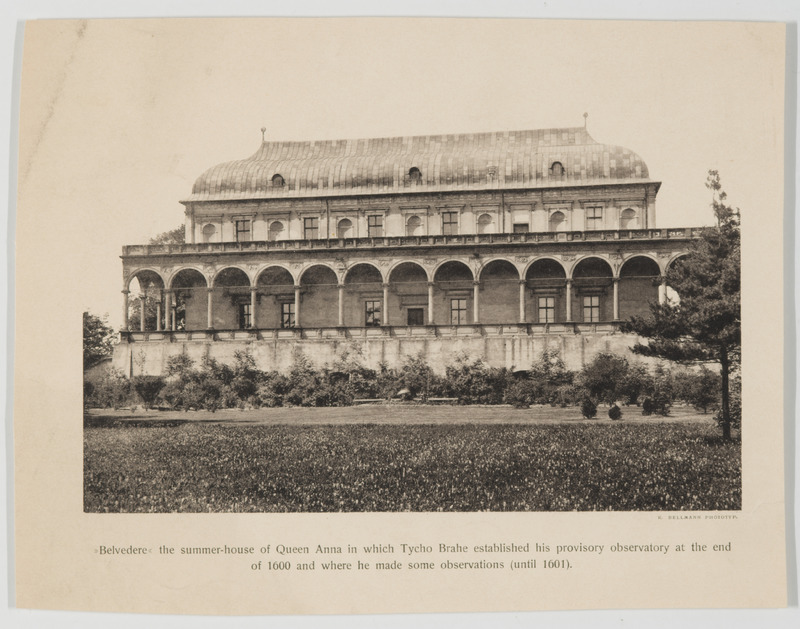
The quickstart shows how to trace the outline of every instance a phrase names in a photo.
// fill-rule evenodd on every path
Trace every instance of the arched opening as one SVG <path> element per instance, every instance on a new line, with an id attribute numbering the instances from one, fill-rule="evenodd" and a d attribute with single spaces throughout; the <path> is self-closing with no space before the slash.
<path id="1" fill-rule="evenodd" d="M 651 304 L 658 302 L 660 270 L 658 264 L 649 257 L 641 256 L 635 256 L 625 261 L 620 271 L 619 289 L 619 313 L 620 319 L 626 319 L 632 316 L 643 316 L 649 314 Z"/>
<path id="2" fill-rule="evenodd" d="M 554 259 L 545 258 L 534 261 L 527 270 L 525 279 L 526 303 L 525 321 L 544 324 L 551 323 L 558 323 L 566 321 L 566 306 L 565 291 L 566 273 L 562 265 Z"/>
<path id="3" fill-rule="evenodd" d="M 406 236 L 419 236 L 423 235 L 422 224 L 422 219 L 418 216 L 414 215 L 414 216 L 409 217 L 406 223 Z"/>
<path id="4" fill-rule="evenodd" d="M 578 263 L 573 272 L 572 311 L 573 319 L 586 323 L 594 323 L 613 320 L 613 305 L 612 284 L 613 272 L 608 262 L 600 258 L 590 257 L 582 260 Z"/>
<path id="5" fill-rule="evenodd" d="M 345 218 L 338 222 L 337 229 L 337 236 L 339 239 L 352 238 L 354 234 L 353 225 L 352 220 Z"/>
<path id="6" fill-rule="evenodd" d="M 671 286 L 668 282 L 663 289 L 663 293 L 659 299 L 672 304 L 680 304 L 680 296 L 673 286 Z M 688 254 L 682 254 L 670 261 L 667 266 L 665 272 L 665 277 L 668 278 L 670 269 L 677 265 L 681 264 L 689 258 Z"/>
<path id="7" fill-rule="evenodd" d="M 260 272 L 256 281 L 256 303 L 255 326 L 262 329 L 287 328 L 295 327 L 294 281 L 290 272 L 283 267 L 271 266 Z"/>
<path id="8" fill-rule="evenodd" d="M 550 215 L 549 222 L 549 232 L 559 232 L 566 231 L 567 227 L 567 223 L 565 214 L 560 211 L 555 211 Z"/>
<path id="9" fill-rule="evenodd" d="M 176 274 L 171 282 L 172 298 L 168 308 L 171 314 L 171 329 L 180 330 L 201 330 L 207 328 L 207 307 L 210 296 L 207 287 L 206 278 L 198 271 L 194 269 L 183 269 Z"/>
<path id="10" fill-rule="evenodd" d="M 630 208 L 627 208 L 621 212 L 620 217 L 620 229 L 624 230 L 633 229 L 639 229 L 636 211 Z"/>
<path id="11" fill-rule="evenodd" d="M 271 182 L 273 187 L 283 187 L 285 184 L 285 180 L 283 176 L 279 174 L 274 174 L 271 180 Z"/>
<path id="12" fill-rule="evenodd" d="M 165 320 L 164 281 L 157 272 L 150 270 L 143 270 L 134 274 L 128 284 L 128 329 L 141 331 L 150 330 L 160 330 L 166 328 Z"/>
<path id="13" fill-rule="evenodd" d="M 215 329 L 248 329 L 253 327 L 251 303 L 250 282 L 246 273 L 240 269 L 233 267 L 222 269 L 213 280 L 212 291 L 213 302 L 212 307 L 213 318 L 211 326 Z"/>
<path id="14" fill-rule="evenodd" d="M 487 213 L 483 213 L 478 217 L 477 226 L 477 230 L 479 234 L 486 234 L 495 232 L 494 228 L 493 219 L 491 215 Z"/>
<path id="15" fill-rule="evenodd" d="M 408 176 L 409 180 L 412 184 L 416 184 L 421 183 L 422 177 L 420 169 L 416 167 L 411 167 L 408 172 Z"/>
<path id="16" fill-rule="evenodd" d="M 297 319 L 298 326 L 307 328 L 333 326 L 338 325 L 338 283 L 336 273 L 330 268 L 323 265 L 315 265 L 304 271 L 300 279 L 301 293 L 301 310 Z"/>
<path id="17" fill-rule="evenodd" d="M 388 324 L 396 326 L 415 325 L 425 325 L 428 320 L 428 295 L 427 291 L 428 277 L 424 268 L 414 262 L 404 262 L 395 267 L 389 275 L 390 290 L 386 315 Z"/>
<path id="18" fill-rule="evenodd" d="M 436 271 L 434 277 L 434 321 L 439 324 L 460 325 L 473 323 L 473 274 L 467 265 L 458 261 L 449 261 L 441 265 Z"/>
<path id="19" fill-rule="evenodd" d="M 213 224 L 206 224 L 202 229 L 202 235 L 204 243 L 214 242 L 217 230 L 216 226 Z"/>
<path id="20" fill-rule="evenodd" d="M 479 300 L 479 322 L 488 324 L 511 323 L 517 322 L 519 318 L 519 272 L 511 262 L 504 260 L 494 260 L 485 265 L 480 273 Z"/>
<path id="21" fill-rule="evenodd" d="M 278 241 L 284 239 L 284 224 L 280 221 L 274 221 L 269 225 L 268 238 L 269 241 Z"/>
<path id="22" fill-rule="evenodd" d="M 564 174 L 565 170 L 561 162 L 556 161 L 552 163 L 550 169 L 551 175 L 555 178 L 561 178 Z"/>
<path id="23" fill-rule="evenodd" d="M 382 277 L 380 271 L 371 264 L 361 263 L 350 268 L 345 276 L 344 315 L 344 325 L 349 326 L 358 326 L 375 327 L 383 324 L 383 298 Z"/>

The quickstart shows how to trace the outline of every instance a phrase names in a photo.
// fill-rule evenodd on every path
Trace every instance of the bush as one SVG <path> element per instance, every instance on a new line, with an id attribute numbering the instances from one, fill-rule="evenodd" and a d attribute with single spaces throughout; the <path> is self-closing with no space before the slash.
<path id="1" fill-rule="evenodd" d="M 584 366 L 578 377 L 578 381 L 581 387 L 585 389 L 587 395 L 593 399 L 605 402 L 610 405 L 624 397 L 622 386 L 628 376 L 629 368 L 628 362 L 625 358 L 609 353 L 599 353 L 591 362 Z"/>
<path id="2" fill-rule="evenodd" d="M 87 401 L 88 405 L 93 407 L 118 409 L 131 403 L 133 398 L 130 380 L 119 370 L 111 368 L 98 379 L 92 382 L 93 386 L 93 390 L 89 400 Z"/>
<path id="3" fill-rule="evenodd" d="M 622 415 L 622 411 L 621 411 L 620 407 L 615 404 L 611 406 L 608 412 L 609 418 L 613 420 L 617 420 L 621 419 Z"/>
<path id="4" fill-rule="evenodd" d="M 671 404 L 667 396 L 656 393 L 651 397 L 645 398 L 642 404 L 642 414 L 646 416 L 657 414 L 664 416 L 668 416 Z"/>
<path id="5" fill-rule="evenodd" d="M 577 397 L 564 394 L 571 390 L 576 374 L 566 368 L 559 354 L 558 350 L 545 348 L 539 360 L 533 363 L 530 373 L 530 379 L 536 383 L 538 388 L 534 402 L 538 403 L 564 406 L 577 402 Z"/>
<path id="6" fill-rule="evenodd" d="M 686 371 L 675 375 L 676 391 L 676 396 L 697 410 L 707 413 L 709 409 L 719 406 L 721 399 L 721 376 L 704 366 L 699 371 Z"/>
<path id="7" fill-rule="evenodd" d="M 498 404 L 502 402 L 504 397 L 503 392 L 512 377 L 508 370 L 488 367 L 481 359 L 471 360 L 467 355 L 463 354 L 456 357 L 454 364 L 447 366 L 445 380 L 449 395 L 458 398 L 461 403 L 470 404 Z"/>
<path id="8" fill-rule="evenodd" d="M 581 404 L 581 412 L 584 418 L 589 419 L 594 418 L 597 413 L 597 406 L 594 401 L 589 398 L 584 398 Z"/>
<path id="9" fill-rule="evenodd" d="M 540 393 L 541 387 L 535 382 L 529 379 L 521 379 L 512 383 L 505 389 L 503 398 L 505 403 L 512 405 L 515 408 L 529 408 L 531 404 L 535 403 L 537 397 Z"/>
<path id="10" fill-rule="evenodd" d="M 131 382 L 133 388 L 142 400 L 145 409 L 149 409 L 153 406 L 161 391 L 166 386 L 166 382 L 161 376 L 145 375 L 134 376 Z"/>

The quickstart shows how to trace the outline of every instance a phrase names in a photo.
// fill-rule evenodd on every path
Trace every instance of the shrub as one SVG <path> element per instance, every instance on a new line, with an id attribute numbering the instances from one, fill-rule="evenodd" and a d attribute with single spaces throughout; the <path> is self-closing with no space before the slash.
<path id="1" fill-rule="evenodd" d="M 657 414 L 664 416 L 668 416 L 671 404 L 667 397 L 656 392 L 650 397 L 645 398 L 642 404 L 642 414 L 647 416 Z"/>
<path id="2" fill-rule="evenodd" d="M 566 406 L 568 404 L 577 403 L 577 399 L 570 395 L 565 397 L 565 392 L 570 391 L 575 379 L 575 372 L 568 370 L 556 349 L 545 348 L 539 360 L 533 363 L 530 373 L 530 377 L 539 387 L 534 402 L 542 404 L 546 404 Z"/>
<path id="3" fill-rule="evenodd" d="M 161 376 L 147 375 L 140 375 L 132 378 L 132 386 L 141 399 L 145 409 L 151 409 L 159 395 L 164 388 L 166 384 L 165 380 Z"/>
<path id="4" fill-rule="evenodd" d="M 584 398 L 581 403 L 581 412 L 584 418 L 590 419 L 595 417 L 597 413 L 597 406 L 594 401 L 589 398 Z"/>
<path id="5" fill-rule="evenodd" d="M 620 407 L 615 404 L 611 406 L 608 412 L 609 418 L 613 420 L 617 420 L 621 419 L 622 415 L 622 411 L 621 411 Z"/>
<path id="6" fill-rule="evenodd" d="M 481 359 L 472 360 L 465 354 L 458 355 L 454 363 L 446 367 L 445 383 L 450 395 L 458 398 L 461 403 L 472 404 L 497 404 L 503 401 L 503 392 L 511 378 L 511 374 L 507 370 L 488 367 Z"/>
<path id="7" fill-rule="evenodd" d="M 587 396 L 607 403 L 611 405 L 624 396 L 622 388 L 629 371 L 629 364 L 625 358 L 609 353 L 599 353 L 590 363 L 586 364 L 580 373 L 578 379 L 580 386 L 585 389 Z"/>
<path id="8" fill-rule="evenodd" d="M 709 409 L 719 405 L 721 398 L 721 375 L 712 371 L 705 366 L 697 371 L 685 371 L 675 375 L 676 396 L 697 410 L 707 413 Z"/>
<path id="9" fill-rule="evenodd" d="M 119 370 L 111 368 L 98 379 L 93 382 L 93 391 L 88 402 L 89 406 L 118 409 L 123 406 L 130 404 L 133 399 L 130 380 Z"/>
<path id="10" fill-rule="evenodd" d="M 522 379 L 514 382 L 505 389 L 503 398 L 505 403 L 512 405 L 515 408 L 529 408 L 535 401 L 540 392 L 540 387 L 537 383 L 529 379 Z"/>

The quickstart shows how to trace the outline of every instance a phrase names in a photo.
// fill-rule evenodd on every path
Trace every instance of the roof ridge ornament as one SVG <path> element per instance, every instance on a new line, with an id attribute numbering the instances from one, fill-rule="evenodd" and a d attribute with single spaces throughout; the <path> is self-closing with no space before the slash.
<path id="1" fill-rule="evenodd" d="M 262 142 L 265 142 L 265 137 L 266 127 L 262 127 L 261 129 L 262 137 Z"/>
<path id="2" fill-rule="evenodd" d="M 588 116 L 589 116 L 588 112 L 584 112 L 583 116 L 584 118 L 584 129 L 587 130 Z"/>

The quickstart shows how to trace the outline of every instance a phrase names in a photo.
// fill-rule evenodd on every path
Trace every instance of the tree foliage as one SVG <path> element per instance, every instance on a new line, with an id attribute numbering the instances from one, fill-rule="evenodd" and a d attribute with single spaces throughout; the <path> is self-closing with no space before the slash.
<path id="1" fill-rule="evenodd" d="M 185 226 L 182 224 L 173 229 L 159 234 L 149 240 L 149 244 L 185 244 Z"/>
<path id="2" fill-rule="evenodd" d="M 721 424 L 725 438 L 730 438 L 729 386 L 728 382 L 731 369 L 739 363 L 741 342 L 740 297 L 740 234 L 739 211 L 726 203 L 726 193 L 722 190 L 718 172 L 711 170 L 706 185 L 712 192 L 712 207 L 716 220 L 716 226 L 703 229 L 699 237 L 690 244 L 688 254 L 672 264 L 667 273 L 667 283 L 678 295 L 678 300 L 652 305 L 650 316 L 634 317 L 623 326 L 623 331 L 632 332 L 649 340 L 646 344 L 636 344 L 632 350 L 639 354 L 663 358 L 681 363 L 716 363 L 720 365 L 722 380 L 722 395 Z"/>
<path id="3" fill-rule="evenodd" d="M 106 358 L 111 356 L 115 339 L 115 331 L 108 325 L 107 316 L 99 317 L 88 312 L 83 312 L 83 365 L 85 370 L 97 364 Z"/>

